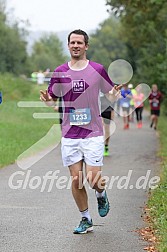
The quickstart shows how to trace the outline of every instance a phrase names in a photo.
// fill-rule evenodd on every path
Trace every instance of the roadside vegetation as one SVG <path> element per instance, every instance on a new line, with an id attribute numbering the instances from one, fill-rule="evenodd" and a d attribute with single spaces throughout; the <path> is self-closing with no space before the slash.
<path id="1" fill-rule="evenodd" d="M 160 118 L 158 127 L 159 131 L 160 145 L 160 149 L 158 155 L 160 157 L 161 161 L 161 171 L 160 175 L 161 177 L 161 181 L 159 185 L 156 189 L 152 191 L 148 202 L 148 207 L 150 210 L 151 224 L 155 230 L 155 234 L 158 239 L 157 248 L 158 248 L 160 252 L 166 252 L 167 250 L 167 119 L 165 115 L 161 115 Z"/>
<path id="2" fill-rule="evenodd" d="M 53 109 L 48 107 L 44 108 L 21 108 L 16 105 L 20 101 L 39 101 L 39 91 L 41 88 L 37 85 L 23 79 L 15 77 L 10 74 L 5 74 L 0 76 L 1 89 L 3 96 L 3 101 L 0 106 L 0 163 L 0 167 L 8 165 L 14 162 L 17 158 L 17 157 L 47 134 L 49 130 L 53 125 L 53 124 L 58 123 L 58 119 L 33 119 L 33 112 L 54 112 Z M 60 128 L 58 124 L 57 125 L 57 129 L 55 133 L 55 139 L 53 139 L 53 142 L 60 138 Z M 42 89 L 47 88 L 47 85 L 43 85 Z M 47 143 L 41 148 L 46 148 Z M 51 144 L 49 141 L 47 145 Z"/>

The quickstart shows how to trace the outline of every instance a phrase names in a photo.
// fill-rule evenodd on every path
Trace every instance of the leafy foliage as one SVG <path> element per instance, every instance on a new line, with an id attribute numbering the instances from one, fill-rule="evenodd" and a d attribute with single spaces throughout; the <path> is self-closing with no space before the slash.
<path id="1" fill-rule="evenodd" d="M 33 51 L 31 56 L 28 55 L 27 50 L 27 43 L 25 37 L 27 34 L 26 28 L 19 28 L 19 22 L 10 19 L 6 13 L 6 4 L 5 0 L 0 0 L 0 38 L 1 36 L 0 45 L 0 72 L 4 73 L 7 72 L 14 73 L 15 75 L 19 75 L 23 74 L 25 75 L 29 74 L 34 71 L 42 70 L 46 70 L 48 67 L 52 70 L 58 65 L 64 62 L 66 58 L 63 53 L 63 49 L 62 45 L 60 41 L 56 35 L 52 33 L 48 35 L 49 34 L 44 34 L 42 38 L 34 44 Z M 25 22 L 25 26 L 27 26 L 27 22 Z"/>
<path id="2" fill-rule="evenodd" d="M 62 63 L 66 60 L 66 56 L 63 53 L 63 49 L 62 44 L 58 38 L 56 34 L 52 33 L 48 34 L 44 34 L 39 41 L 36 42 L 33 47 L 33 51 L 31 57 L 32 66 L 32 70 L 37 70 L 41 69 L 44 70 L 48 68 L 49 68 L 53 71 L 55 67 Z"/>
<path id="3" fill-rule="evenodd" d="M 90 48 L 88 51 L 88 57 L 92 60 L 96 61 L 102 64 L 107 68 L 108 68 L 111 62 L 117 59 L 124 58 L 122 59 L 127 59 L 127 50 L 124 39 L 122 39 L 121 25 L 118 19 L 111 16 L 111 17 L 103 22 L 95 32 L 95 33 L 91 35 L 90 42 Z"/>
<path id="4" fill-rule="evenodd" d="M 150 84 L 157 83 L 159 87 L 164 94 L 167 94 L 166 87 L 167 89 L 166 79 L 167 81 L 167 34 L 167 20 L 166 16 L 167 10 L 167 2 L 164 0 L 149 0 L 144 2 L 137 0 L 128 0 L 130 1 L 122 0 L 106 0 L 106 3 L 109 7 L 112 13 L 113 13 L 117 16 L 120 16 L 122 22 L 123 28 L 123 35 L 127 38 L 128 52 L 129 56 L 131 57 L 135 64 L 135 79 L 140 82 L 144 82 Z M 133 55 L 131 52 L 132 49 Z"/>
<path id="5" fill-rule="evenodd" d="M 5 13 L 5 3 L 4 1 L 0 1 L 0 38 L 1 36 L 0 45 L 0 52 L 1 50 L 0 59 L 0 71 L 3 72 L 10 72 L 16 74 L 23 73 L 26 66 L 27 59 L 26 44 L 26 43 L 23 36 L 20 29 L 19 31 L 18 25 L 16 22 L 12 25 L 9 25 L 7 21 L 7 16 Z"/>

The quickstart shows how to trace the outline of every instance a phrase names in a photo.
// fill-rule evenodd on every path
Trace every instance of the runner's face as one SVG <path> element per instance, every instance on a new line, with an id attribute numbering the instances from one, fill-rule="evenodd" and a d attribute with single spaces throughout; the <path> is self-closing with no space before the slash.
<path id="1" fill-rule="evenodd" d="M 153 92 L 157 92 L 158 88 L 157 85 L 152 85 L 152 90 Z"/>
<path id="2" fill-rule="evenodd" d="M 88 49 L 88 45 L 85 45 L 84 36 L 82 35 L 75 34 L 71 34 L 70 39 L 68 46 L 70 53 L 72 58 L 78 59 L 82 59 L 86 58 L 86 50 Z"/>

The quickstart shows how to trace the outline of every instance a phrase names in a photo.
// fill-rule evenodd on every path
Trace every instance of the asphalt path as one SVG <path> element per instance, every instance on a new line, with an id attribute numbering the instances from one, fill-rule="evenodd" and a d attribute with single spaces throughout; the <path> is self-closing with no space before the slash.
<path id="1" fill-rule="evenodd" d="M 158 148 L 158 133 L 154 130 L 149 128 L 149 120 L 148 113 L 144 113 L 143 129 L 137 129 L 135 123 L 130 123 L 130 130 L 123 130 L 123 123 L 122 118 L 115 117 L 116 129 L 111 138 L 110 149 L 112 155 L 104 158 L 103 175 L 106 176 L 107 188 L 111 209 L 107 217 L 102 218 L 98 215 L 96 198 L 93 190 L 86 185 L 89 197 L 89 207 L 94 225 L 94 232 L 83 235 L 74 235 L 72 231 L 75 226 L 79 224 L 80 219 L 80 215 L 71 194 L 69 174 L 68 168 L 63 167 L 61 159 L 60 145 L 27 170 L 22 170 L 16 164 L 0 169 L 0 251 L 7 252 L 76 252 L 80 251 L 85 252 L 89 251 L 94 252 L 142 252 L 147 243 L 141 239 L 135 231 L 147 225 L 141 216 L 143 213 L 143 209 L 148 197 L 149 185 L 157 180 L 152 178 L 159 175 L 159 161 L 156 155 Z M 46 180 L 46 174 L 54 175 L 58 178 Z"/>

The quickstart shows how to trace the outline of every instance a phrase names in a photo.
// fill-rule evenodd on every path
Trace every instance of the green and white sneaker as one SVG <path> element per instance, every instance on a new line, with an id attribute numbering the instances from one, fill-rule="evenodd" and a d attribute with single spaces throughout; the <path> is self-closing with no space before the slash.
<path id="1" fill-rule="evenodd" d="M 98 204 L 98 211 L 100 216 L 103 217 L 104 217 L 108 214 L 110 207 L 106 192 L 105 190 L 105 195 L 102 197 L 97 198 Z"/>
<path id="2" fill-rule="evenodd" d="M 84 234 L 88 232 L 92 232 L 93 230 L 93 225 L 92 220 L 90 221 L 89 222 L 88 218 L 84 217 L 82 217 L 82 221 L 81 219 L 79 226 L 74 229 L 73 233 L 76 234 Z"/>
<path id="3" fill-rule="evenodd" d="M 103 156 L 105 157 L 110 155 L 109 152 L 110 151 L 104 151 Z"/>
<path id="4" fill-rule="evenodd" d="M 109 150 L 108 145 L 105 145 L 104 150 L 103 156 L 109 156 L 110 154 L 109 155 Z"/>

